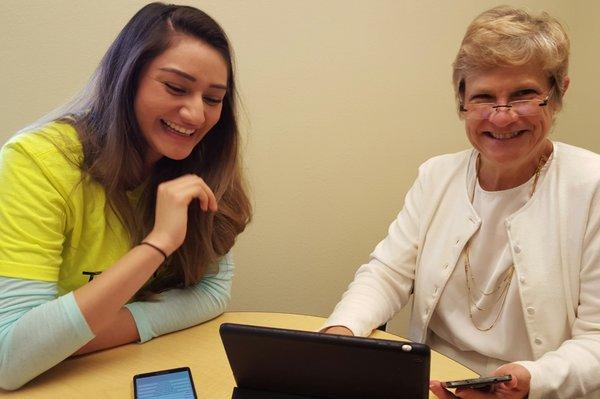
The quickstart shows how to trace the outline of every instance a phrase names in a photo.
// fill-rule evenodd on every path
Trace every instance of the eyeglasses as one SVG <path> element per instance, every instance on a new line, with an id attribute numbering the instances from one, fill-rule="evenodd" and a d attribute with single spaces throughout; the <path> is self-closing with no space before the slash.
<path id="1" fill-rule="evenodd" d="M 492 103 L 475 103 L 467 105 L 470 108 L 465 108 L 461 103 L 460 110 L 464 115 L 466 119 L 473 120 L 483 120 L 488 119 L 495 113 L 499 113 L 502 109 L 506 112 L 513 112 L 517 117 L 526 116 L 535 116 L 540 114 L 543 108 L 549 104 L 549 95 L 544 99 L 532 99 L 511 101 L 503 105 Z"/>

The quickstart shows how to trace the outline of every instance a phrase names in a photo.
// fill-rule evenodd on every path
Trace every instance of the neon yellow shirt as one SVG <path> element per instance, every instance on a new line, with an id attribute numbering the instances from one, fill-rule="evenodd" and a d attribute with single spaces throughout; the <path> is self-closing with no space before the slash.
<path id="1" fill-rule="evenodd" d="M 54 122 L 35 131 L 19 134 L 7 142 L 0 152 L 0 276 L 46 281 L 57 283 L 59 296 L 76 289 L 113 264 L 131 248 L 129 237 L 123 226 L 107 204 L 104 187 L 82 173 L 79 166 L 83 158 L 82 147 L 75 129 L 70 124 Z"/>

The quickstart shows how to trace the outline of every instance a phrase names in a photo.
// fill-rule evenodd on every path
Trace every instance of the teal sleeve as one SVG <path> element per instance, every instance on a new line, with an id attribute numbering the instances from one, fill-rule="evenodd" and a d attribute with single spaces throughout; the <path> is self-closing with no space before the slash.
<path id="1" fill-rule="evenodd" d="M 78 306 L 72 292 L 56 299 L 57 289 L 56 283 L 33 280 L 0 277 L 0 389 L 13 390 L 18 388 L 43 372 L 70 356 L 94 337 Z"/>
<path id="2" fill-rule="evenodd" d="M 183 289 L 173 289 L 159 294 L 156 301 L 142 302 L 134 302 L 126 305 L 134 318 L 140 338 L 140 342 L 145 342 L 155 337 L 171 332 L 187 328 L 202 323 L 223 313 L 229 302 L 234 267 L 232 257 L 229 253 L 220 261 L 218 274 L 211 276 L 206 276 L 196 285 Z"/>

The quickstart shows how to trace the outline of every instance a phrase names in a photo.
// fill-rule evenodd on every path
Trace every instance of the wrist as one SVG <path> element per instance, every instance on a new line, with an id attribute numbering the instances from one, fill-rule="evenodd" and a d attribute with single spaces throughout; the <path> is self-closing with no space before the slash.
<path id="1" fill-rule="evenodd" d="M 166 257 L 170 256 L 179 246 L 172 243 L 168 238 L 156 233 L 152 232 L 146 236 L 141 242 L 153 247 L 159 252 L 160 252 Z"/>
<path id="2" fill-rule="evenodd" d="M 160 254 L 163 258 L 163 262 L 165 262 L 167 259 L 168 255 L 159 247 L 147 241 L 142 241 L 141 243 L 140 241 L 140 246 L 147 246 L 151 248 Z"/>

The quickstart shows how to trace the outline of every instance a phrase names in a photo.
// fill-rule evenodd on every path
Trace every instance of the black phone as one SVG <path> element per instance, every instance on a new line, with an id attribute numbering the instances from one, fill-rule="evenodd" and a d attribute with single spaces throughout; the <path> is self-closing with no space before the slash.
<path id="1" fill-rule="evenodd" d="M 446 388 L 465 388 L 483 390 L 491 390 L 494 384 L 505 382 L 512 380 L 512 375 L 504 375 L 500 376 L 485 377 L 472 379 L 458 380 L 452 381 L 442 382 L 442 386 Z"/>
<path id="2" fill-rule="evenodd" d="M 146 373 L 142 374 L 138 374 L 133 377 L 134 395 L 134 399 L 158 399 L 162 398 L 177 399 L 197 399 L 196 393 L 190 369 L 189 367 L 176 368 Z"/>

